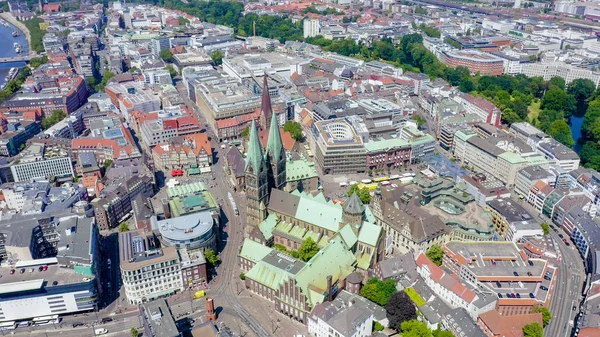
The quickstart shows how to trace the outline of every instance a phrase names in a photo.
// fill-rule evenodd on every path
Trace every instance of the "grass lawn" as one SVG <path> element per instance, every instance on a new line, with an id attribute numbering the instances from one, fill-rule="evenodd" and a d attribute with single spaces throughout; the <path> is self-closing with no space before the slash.
<path id="1" fill-rule="evenodd" d="M 418 307 L 420 307 L 426 304 L 425 300 L 412 288 L 405 288 L 404 291 L 410 298 L 415 304 Z"/>
<path id="2" fill-rule="evenodd" d="M 538 100 L 538 102 L 532 102 L 530 106 L 528 108 L 528 121 L 531 123 L 538 117 L 541 110 L 540 108 L 541 102 L 541 100 Z"/>

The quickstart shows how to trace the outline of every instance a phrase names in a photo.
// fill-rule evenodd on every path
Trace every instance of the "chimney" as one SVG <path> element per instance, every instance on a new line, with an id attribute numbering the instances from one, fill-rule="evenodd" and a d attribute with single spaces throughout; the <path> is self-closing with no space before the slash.
<path id="1" fill-rule="evenodd" d="M 328 291 L 327 299 L 330 303 L 333 299 L 332 288 L 332 276 L 330 275 L 328 276 L 327 277 L 327 293 Z"/>
<path id="2" fill-rule="evenodd" d="M 206 300 L 206 319 L 212 321 L 216 321 L 217 319 L 217 317 L 214 306 L 214 302 L 212 298 L 211 297 L 207 297 Z"/>

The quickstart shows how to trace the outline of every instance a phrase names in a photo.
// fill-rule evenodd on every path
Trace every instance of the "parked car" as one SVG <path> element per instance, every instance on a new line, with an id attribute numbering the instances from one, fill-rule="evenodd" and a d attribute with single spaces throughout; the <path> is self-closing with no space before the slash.
<path id="1" fill-rule="evenodd" d="M 101 322 L 102 324 L 106 323 L 114 321 L 113 320 L 113 319 L 109 317 L 105 317 L 103 318 L 102 318 Z"/>
<path id="2" fill-rule="evenodd" d="M 108 330 L 105 328 L 97 328 L 99 329 L 95 329 L 95 335 L 102 335 L 108 333 Z"/>
<path id="3" fill-rule="evenodd" d="M 543 290 L 547 291 L 549 289 L 547 287 L 542 285 L 541 287 L 540 285 L 540 289 Z"/>
<path id="4" fill-rule="evenodd" d="M 535 295 L 533 293 L 529 293 L 529 297 L 531 298 L 535 298 Z"/>
<path id="5" fill-rule="evenodd" d="M 84 323 L 78 322 L 74 323 L 72 325 L 73 329 L 74 328 L 82 326 L 84 326 Z"/>
<path id="6" fill-rule="evenodd" d="M 518 272 L 514 271 L 513 274 L 515 276 L 519 276 Z"/>

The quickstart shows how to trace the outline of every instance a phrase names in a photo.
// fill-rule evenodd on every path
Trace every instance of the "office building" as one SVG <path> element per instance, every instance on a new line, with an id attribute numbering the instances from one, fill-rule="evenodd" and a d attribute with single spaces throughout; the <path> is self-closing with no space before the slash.
<path id="1" fill-rule="evenodd" d="M 150 234 L 138 230 L 123 233 L 119 233 L 119 249 L 121 277 L 127 299 L 130 304 L 136 305 L 170 295 L 183 290 L 183 282 L 179 257 L 176 247 L 161 248 L 159 242 Z"/>
<path id="2" fill-rule="evenodd" d="M 336 174 L 366 172 L 366 151 L 361 138 L 355 132 L 351 125 L 344 119 L 316 121 L 311 128 L 311 144 L 314 144 L 313 150 L 318 169 L 324 174 Z"/>

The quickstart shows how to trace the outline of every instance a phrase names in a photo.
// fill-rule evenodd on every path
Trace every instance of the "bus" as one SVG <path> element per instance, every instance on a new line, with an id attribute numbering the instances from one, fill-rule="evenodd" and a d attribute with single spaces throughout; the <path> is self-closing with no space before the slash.
<path id="1" fill-rule="evenodd" d="M 49 315 L 51 316 L 47 316 L 37 317 L 32 319 L 32 324 L 37 326 L 38 325 L 43 325 L 47 324 L 60 323 L 61 319 L 58 315 Z"/>
<path id="2" fill-rule="evenodd" d="M 390 180 L 390 178 L 386 176 L 384 177 L 378 177 L 373 179 L 374 182 L 381 182 Z"/>
<path id="3" fill-rule="evenodd" d="M 379 184 L 380 183 L 369 183 L 371 184 L 360 183 L 359 185 L 358 183 L 358 188 L 361 189 L 365 188 L 365 187 L 370 191 L 376 190 Z"/>
<path id="4" fill-rule="evenodd" d="M 369 184 L 373 182 L 372 181 L 371 179 L 365 179 L 361 180 L 361 183 L 365 184 Z"/>
<path id="5" fill-rule="evenodd" d="M 380 183 L 382 187 L 383 186 L 386 186 L 391 185 L 391 182 L 389 181 L 384 181 Z"/>
<path id="6" fill-rule="evenodd" d="M 17 325 L 15 321 L 6 321 L 8 322 L 4 322 L 0 323 L 0 330 L 12 330 L 16 329 Z"/>
<path id="7" fill-rule="evenodd" d="M 395 180 L 400 178 L 400 175 L 396 174 L 390 176 L 390 180 Z"/>

